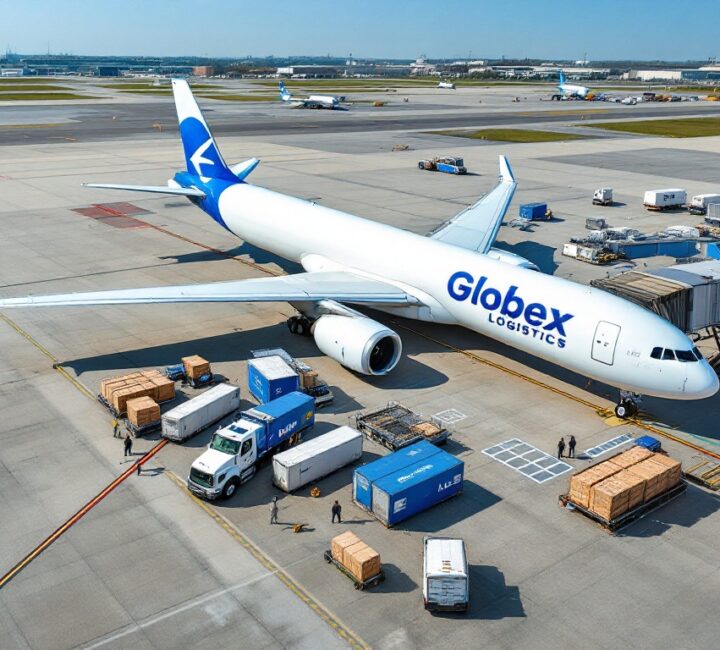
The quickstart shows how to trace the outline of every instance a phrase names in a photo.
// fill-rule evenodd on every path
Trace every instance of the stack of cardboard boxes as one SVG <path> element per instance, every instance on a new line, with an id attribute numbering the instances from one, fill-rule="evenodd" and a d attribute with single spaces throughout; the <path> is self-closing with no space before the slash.
<path id="1" fill-rule="evenodd" d="M 311 369 L 305 370 L 300 368 L 299 373 L 300 383 L 301 389 L 306 390 L 311 389 L 315 387 L 318 381 L 318 375 L 317 371 Z"/>
<path id="2" fill-rule="evenodd" d="M 166 377 L 158 370 L 149 370 L 132 373 L 118 377 L 101 380 L 101 397 L 119 414 L 126 413 L 128 400 L 143 397 L 150 397 L 159 403 L 175 398 L 175 383 Z"/>
<path id="3" fill-rule="evenodd" d="M 606 520 L 612 520 L 641 504 L 649 501 L 678 484 L 681 479 L 681 463 L 662 454 L 653 453 L 641 447 L 635 447 L 627 451 L 587 469 L 571 477 L 568 496 L 571 502 L 589 510 Z"/>
<path id="4" fill-rule="evenodd" d="M 210 375 L 210 365 L 208 361 L 197 355 L 192 355 L 181 359 L 184 369 L 186 377 L 194 382 L 200 380 L 203 376 Z"/>
<path id="5" fill-rule="evenodd" d="M 369 580 L 380 573 L 381 569 L 380 555 L 373 549 L 363 542 L 353 533 L 348 531 L 332 539 L 331 544 L 331 552 L 333 559 L 343 565 L 357 581 L 362 582 Z"/>
<path id="6" fill-rule="evenodd" d="M 146 396 L 127 400 L 127 420 L 137 428 L 148 427 L 159 423 L 161 418 L 159 405 L 150 397 Z"/>

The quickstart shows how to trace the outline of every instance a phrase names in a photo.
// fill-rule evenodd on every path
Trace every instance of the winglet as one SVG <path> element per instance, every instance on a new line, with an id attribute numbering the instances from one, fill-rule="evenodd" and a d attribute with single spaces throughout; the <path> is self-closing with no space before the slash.
<path id="1" fill-rule="evenodd" d="M 508 160 L 504 155 L 500 155 L 499 158 L 500 180 L 502 183 L 511 184 L 516 182 L 511 168 Z"/>

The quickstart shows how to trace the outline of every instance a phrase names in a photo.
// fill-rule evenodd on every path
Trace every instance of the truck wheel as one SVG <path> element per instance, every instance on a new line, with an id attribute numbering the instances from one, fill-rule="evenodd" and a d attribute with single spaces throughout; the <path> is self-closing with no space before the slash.
<path id="1" fill-rule="evenodd" d="M 234 478 L 228 481 L 224 488 L 222 492 L 222 498 L 227 499 L 234 495 L 239 485 L 238 479 Z"/>

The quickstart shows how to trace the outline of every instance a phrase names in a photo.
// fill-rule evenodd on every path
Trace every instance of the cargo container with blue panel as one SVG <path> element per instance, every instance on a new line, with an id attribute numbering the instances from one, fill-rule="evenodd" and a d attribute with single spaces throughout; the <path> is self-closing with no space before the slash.
<path id="1" fill-rule="evenodd" d="M 251 421 L 262 422 L 265 426 L 257 431 L 258 458 L 262 457 L 265 453 L 275 448 L 291 436 L 313 426 L 315 413 L 314 398 L 301 392 L 291 392 L 266 404 L 260 405 L 246 411 L 242 415 Z"/>
<path id="2" fill-rule="evenodd" d="M 530 203 L 526 204 L 520 205 L 519 210 L 519 217 L 528 221 L 543 220 L 546 218 L 547 208 L 547 203 Z"/>
<path id="3" fill-rule="evenodd" d="M 367 510 L 372 510 L 372 487 L 374 482 L 381 478 L 439 453 L 441 449 L 426 441 L 421 441 L 355 469 L 353 476 L 353 499 L 356 504 Z"/>
<path id="4" fill-rule="evenodd" d="M 248 360 L 248 387 L 251 394 L 262 404 L 267 403 L 288 393 L 299 390 L 299 379 L 297 373 L 279 356 L 267 356 Z"/>
<path id="5" fill-rule="evenodd" d="M 461 492 L 463 488 L 464 474 L 464 462 L 439 449 L 440 452 L 375 481 L 372 488 L 372 513 L 387 526 L 392 526 L 441 502 Z"/>

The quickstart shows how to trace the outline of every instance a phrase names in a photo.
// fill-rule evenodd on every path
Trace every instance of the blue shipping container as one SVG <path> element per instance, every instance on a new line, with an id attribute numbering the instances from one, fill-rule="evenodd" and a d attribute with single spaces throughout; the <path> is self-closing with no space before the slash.
<path id="1" fill-rule="evenodd" d="M 381 478 L 434 455 L 441 451 L 438 447 L 426 441 L 416 443 L 355 469 L 353 477 L 353 498 L 356 503 L 367 510 L 372 510 L 372 487 L 374 482 Z"/>
<path id="2" fill-rule="evenodd" d="M 315 402 L 313 397 L 300 392 L 292 392 L 268 403 L 255 407 L 243 414 L 253 420 L 265 423 L 263 431 L 257 434 L 259 456 L 274 448 L 291 436 L 314 425 L 315 407 Z"/>
<path id="3" fill-rule="evenodd" d="M 441 450 L 437 454 L 379 479 L 373 484 L 372 511 L 375 516 L 388 526 L 392 526 L 453 496 L 462 491 L 464 478 L 464 462 Z"/>
<path id="4" fill-rule="evenodd" d="M 269 402 L 281 396 L 299 389 L 299 379 L 297 374 L 280 356 L 270 356 L 248 360 L 248 387 L 251 394 L 262 404 Z"/>
<path id="5" fill-rule="evenodd" d="M 539 220 L 544 219 L 547 211 L 547 203 L 530 203 L 526 204 L 520 205 L 519 210 L 519 217 L 528 220 Z"/>

